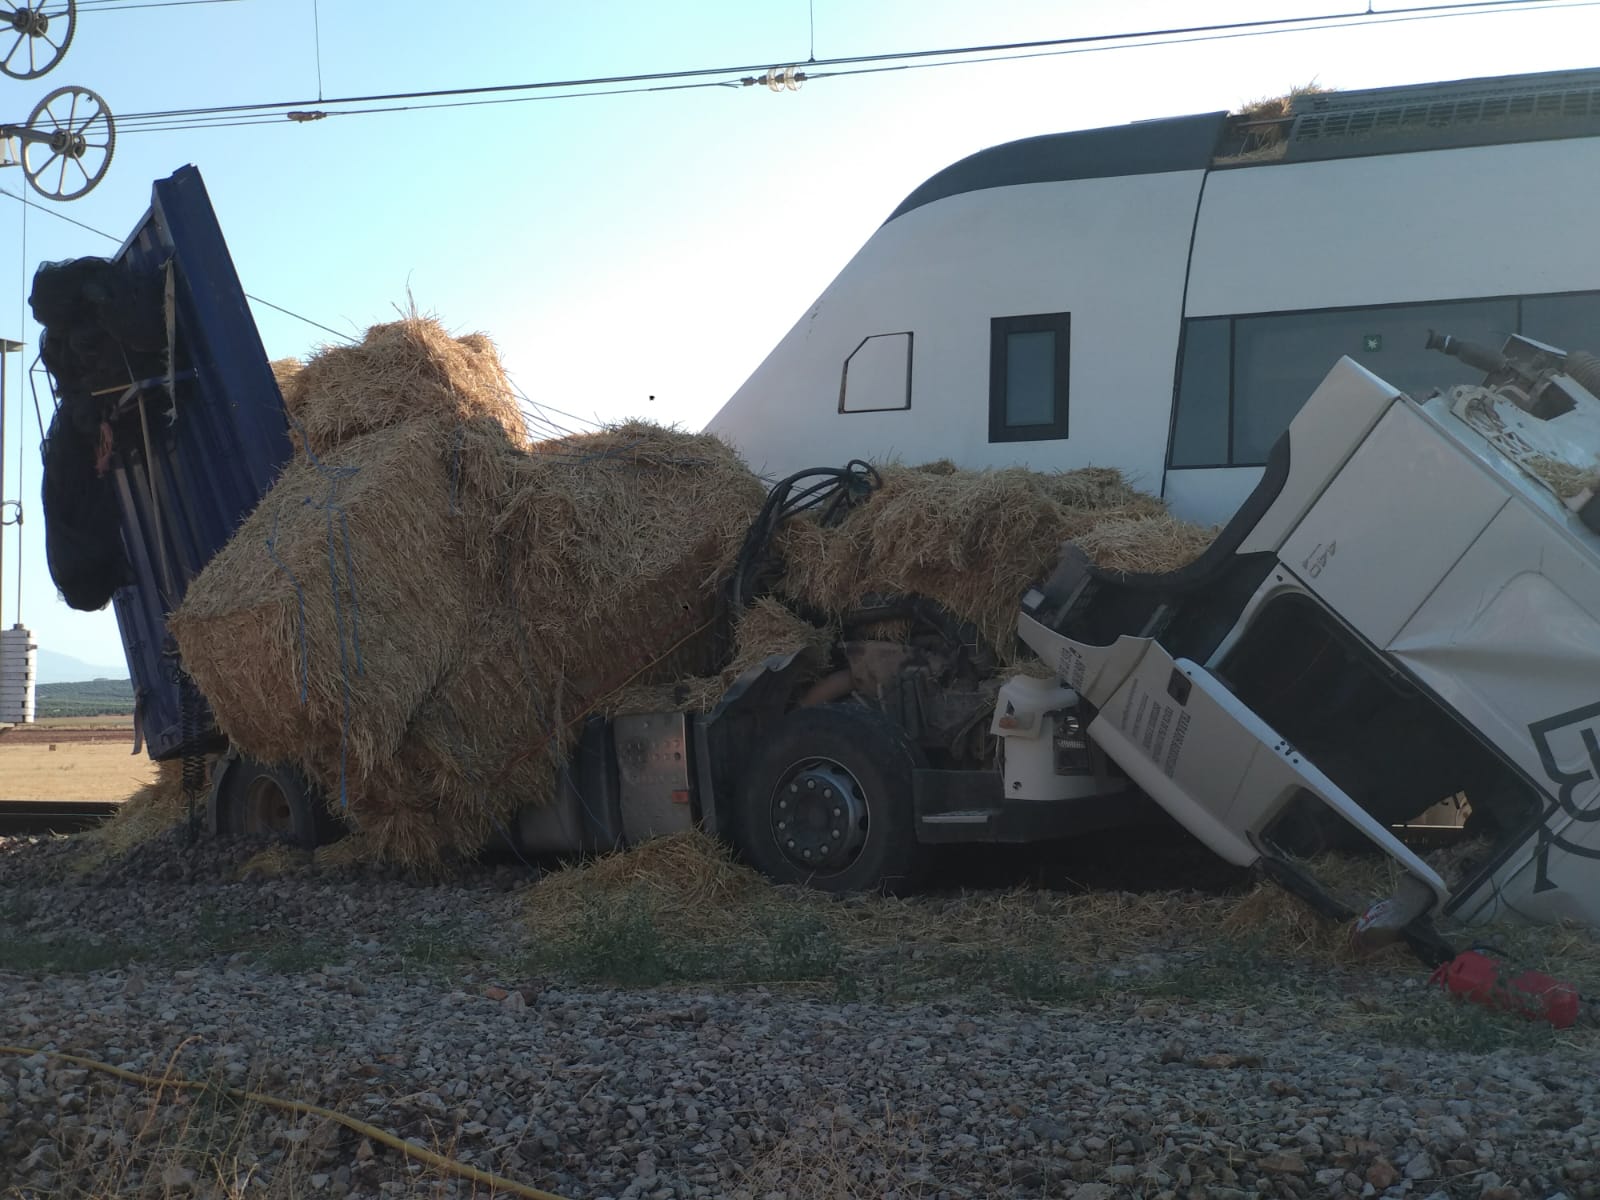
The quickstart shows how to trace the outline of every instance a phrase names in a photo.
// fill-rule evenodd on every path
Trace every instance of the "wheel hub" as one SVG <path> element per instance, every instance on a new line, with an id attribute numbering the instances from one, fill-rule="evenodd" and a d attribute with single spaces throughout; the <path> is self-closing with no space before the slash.
<path id="1" fill-rule="evenodd" d="M 25 8 L 12 12 L 10 22 L 15 31 L 33 37 L 43 37 L 47 35 L 49 26 L 49 16 L 41 9 L 29 9 Z"/>
<path id="2" fill-rule="evenodd" d="M 815 759 L 798 764 L 780 782 L 771 800 L 771 823 L 776 844 L 785 857 L 799 867 L 830 875 L 848 867 L 860 853 L 867 838 L 868 810 L 863 790 L 851 773 L 833 760 Z"/>
<path id="3" fill-rule="evenodd" d="M 265 774 L 250 782 L 245 794 L 243 809 L 245 833 L 249 835 L 287 835 L 293 832 L 293 812 L 289 798 L 275 780 Z"/>
<path id="4" fill-rule="evenodd" d="M 52 152 L 76 159 L 81 159 L 85 153 L 87 148 L 86 138 L 81 134 L 70 133 L 63 130 L 59 130 L 51 136 L 49 144 Z"/>

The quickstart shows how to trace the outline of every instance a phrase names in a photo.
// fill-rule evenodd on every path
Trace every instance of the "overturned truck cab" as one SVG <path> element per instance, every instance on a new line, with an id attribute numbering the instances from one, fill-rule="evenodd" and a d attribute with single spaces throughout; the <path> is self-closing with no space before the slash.
<path id="1" fill-rule="evenodd" d="M 1405 877 L 1391 907 L 1404 923 L 1442 913 L 1468 923 L 1504 916 L 1600 923 L 1600 460 L 1600 359 L 1513 337 L 1500 352 L 1440 337 L 1429 343 L 1485 371 L 1485 382 L 1414 400 L 1347 358 L 1336 365 L 1274 448 L 1263 481 L 1202 557 L 1176 573 L 1148 576 L 1102 572 L 1069 546 L 1057 570 L 1023 599 L 1018 633 L 1078 696 L 1086 733 L 1145 791 L 1215 852 L 1240 865 L 1257 865 L 1309 899 L 1319 892 L 1300 864 L 1318 851 L 1369 842 L 1394 859 Z M 1465 808 L 1467 833 L 1481 850 L 1452 891 L 1393 831 L 1449 797 Z"/>

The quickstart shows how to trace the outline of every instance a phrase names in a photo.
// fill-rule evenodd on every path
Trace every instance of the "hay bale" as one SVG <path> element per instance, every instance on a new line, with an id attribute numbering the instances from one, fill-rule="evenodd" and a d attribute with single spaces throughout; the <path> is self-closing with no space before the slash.
<path id="1" fill-rule="evenodd" d="M 603 431 L 535 444 L 527 453 L 508 452 L 477 425 L 465 429 L 459 452 L 464 505 L 476 516 L 466 522 L 470 551 L 480 577 L 490 581 L 525 637 L 520 648 L 531 669 L 546 677 L 550 723 L 568 724 L 622 685 L 658 682 L 709 671 L 716 589 L 730 569 L 749 524 L 765 497 L 760 483 L 730 448 L 710 434 L 687 434 L 637 421 Z"/>
<path id="2" fill-rule="evenodd" d="M 716 592 L 764 495 L 759 482 L 720 440 L 639 423 L 529 446 L 488 340 L 447 338 L 434 322 L 410 318 L 372 330 L 359 346 L 324 351 L 290 380 L 288 402 L 314 458 L 295 462 L 194 584 L 170 623 L 188 669 L 211 702 L 219 725 L 242 750 L 265 761 L 295 762 L 328 793 L 376 859 L 420 867 L 481 848 L 523 805 L 549 802 L 558 765 L 586 712 L 626 681 L 655 682 L 707 669 Z"/>
<path id="3" fill-rule="evenodd" d="M 778 540 L 786 568 L 780 591 L 802 603 L 832 614 L 846 613 L 870 593 L 925 596 L 974 626 L 1001 654 L 1009 654 L 1020 594 L 1056 564 L 1062 541 L 1084 539 L 1100 526 L 1117 520 L 1123 537 L 1112 555 L 1109 540 L 1101 548 L 1115 570 L 1136 556 L 1156 569 L 1172 569 L 1190 560 L 1211 536 L 1174 521 L 1157 498 L 1137 492 L 1114 470 L 1099 468 L 1050 473 L 1014 468 L 978 471 L 948 470 L 936 463 L 937 470 L 885 467 L 880 488 L 837 527 L 827 528 L 805 518 L 790 521 Z"/>
<path id="4" fill-rule="evenodd" d="M 528 438 L 520 407 L 490 338 L 476 333 L 453 339 L 437 321 L 413 312 L 397 321 L 372 327 L 358 345 L 324 347 L 288 379 L 283 398 L 297 433 L 316 456 L 324 455 L 352 437 L 427 417 L 451 423 L 482 417 L 496 423 L 513 444 L 525 447 Z"/>
<path id="5" fill-rule="evenodd" d="M 291 381 L 300 373 L 304 365 L 300 359 L 292 357 L 286 357 L 269 361 L 269 366 L 281 393 L 287 393 Z"/>
<path id="6" fill-rule="evenodd" d="M 457 662 L 473 619 L 471 582 L 461 539 L 448 502 L 449 480 L 439 452 L 449 433 L 432 422 L 415 422 L 367 434 L 331 451 L 319 463 L 291 462 L 270 492 L 190 586 L 184 602 L 168 620 L 187 669 L 207 697 L 223 732 L 242 750 L 264 762 L 297 762 L 338 795 L 340 774 L 360 779 L 391 760 L 417 709 Z"/>

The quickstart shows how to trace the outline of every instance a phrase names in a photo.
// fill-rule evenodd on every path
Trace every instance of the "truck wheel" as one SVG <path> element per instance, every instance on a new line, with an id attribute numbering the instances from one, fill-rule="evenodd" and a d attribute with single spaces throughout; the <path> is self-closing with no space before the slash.
<path id="1" fill-rule="evenodd" d="M 342 831 L 317 789 L 296 770 L 284 764 L 264 764 L 246 756 L 231 754 L 218 762 L 211 799 L 217 833 L 226 837 L 270 837 L 311 849 L 337 839 Z"/>
<path id="2" fill-rule="evenodd" d="M 776 725 L 770 740 L 753 758 L 744 779 L 737 841 L 752 865 L 777 882 L 799 884 L 830 892 L 904 889 L 917 882 L 925 855 L 915 836 L 912 772 L 925 763 L 920 750 L 899 727 L 872 709 L 853 705 L 827 705 L 793 711 Z"/>

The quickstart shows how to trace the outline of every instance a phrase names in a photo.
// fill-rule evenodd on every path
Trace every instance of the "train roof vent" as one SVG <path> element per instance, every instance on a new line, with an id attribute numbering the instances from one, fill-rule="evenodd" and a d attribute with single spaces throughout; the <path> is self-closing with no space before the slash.
<path id="1" fill-rule="evenodd" d="M 1475 145 L 1600 135 L 1600 68 L 1480 79 L 1361 91 L 1318 93 L 1298 97 L 1283 160 L 1297 161 Z"/>

